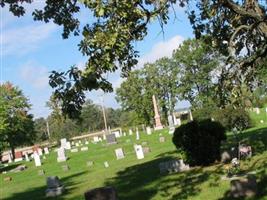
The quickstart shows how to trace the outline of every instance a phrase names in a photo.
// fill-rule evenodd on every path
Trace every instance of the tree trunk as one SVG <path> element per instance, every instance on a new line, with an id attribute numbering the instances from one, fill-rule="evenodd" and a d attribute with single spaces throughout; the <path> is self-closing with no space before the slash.
<path id="1" fill-rule="evenodd" d="M 12 156 L 12 161 L 16 160 L 15 159 L 15 147 L 12 145 L 10 145 Z"/>

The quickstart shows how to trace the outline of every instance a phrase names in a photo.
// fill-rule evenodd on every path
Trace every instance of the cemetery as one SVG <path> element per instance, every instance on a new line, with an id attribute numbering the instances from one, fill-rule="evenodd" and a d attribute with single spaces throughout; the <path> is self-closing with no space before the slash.
<path id="1" fill-rule="evenodd" d="M 223 0 L 201 1 L 177 0 L 133 0 L 129 1 L 111 0 L 66 0 L 1 0 L 0 35 L 0 200 L 236 200 L 267 200 L 267 0 Z"/>

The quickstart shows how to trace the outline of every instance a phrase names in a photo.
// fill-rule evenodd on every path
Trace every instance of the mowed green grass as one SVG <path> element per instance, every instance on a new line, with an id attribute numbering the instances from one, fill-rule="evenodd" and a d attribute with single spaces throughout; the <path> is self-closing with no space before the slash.
<path id="1" fill-rule="evenodd" d="M 229 181 L 221 180 L 221 176 L 225 175 L 224 165 L 220 164 L 216 164 L 212 166 L 203 168 L 197 167 L 186 172 L 163 175 L 159 173 L 158 164 L 163 161 L 179 157 L 171 140 L 173 136 L 168 134 L 167 129 L 159 132 L 153 132 L 152 136 L 141 133 L 141 140 L 135 141 L 135 134 L 117 139 L 119 144 L 106 146 L 105 142 L 96 144 L 89 143 L 89 151 L 75 153 L 67 152 L 69 159 L 65 162 L 57 163 L 56 158 L 56 153 L 51 151 L 45 160 L 42 159 L 43 165 L 40 167 L 35 167 L 33 162 L 22 162 L 27 165 L 28 169 L 22 172 L 14 173 L 1 174 L 1 187 L 0 189 L 1 199 L 12 200 L 34 200 L 45 199 L 46 179 L 47 176 L 59 176 L 66 188 L 66 192 L 61 196 L 54 199 L 70 199 L 75 200 L 83 199 L 83 193 L 87 190 L 97 187 L 106 186 L 112 186 L 116 188 L 120 200 L 146 200 L 150 199 L 157 200 L 174 200 L 185 199 L 200 200 L 227 199 L 226 196 L 230 188 Z M 242 134 L 242 138 L 246 138 L 253 148 L 254 154 L 252 159 L 241 162 L 243 170 L 247 172 L 255 171 L 257 178 L 259 189 L 259 195 L 254 199 L 267 199 L 267 127 L 261 127 L 248 130 Z M 141 160 L 137 160 L 133 146 L 135 144 L 140 144 L 145 141 L 152 151 Z M 120 160 L 116 160 L 114 149 L 122 147 L 125 153 L 125 158 Z M 228 141 L 224 144 L 224 148 L 228 147 L 233 144 L 233 136 L 229 134 Z M 159 134 L 161 134 L 166 138 L 166 142 L 162 143 L 159 142 Z M 62 166 L 66 164 L 70 167 L 69 171 L 63 173 Z M 13 177 L 11 182 L 3 182 L 3 178 L 7 176 Z M 37 171 L 41 169 L 45 171 L 45 176 L 39 176 Z M 93 161 L 94 165 L 89 168 L 86 164 L 87 161 Z M 104 168 L 104 161 L 109 161 L 110 168 Z M 14 163 L 16 165 L 22 163 Z"/>

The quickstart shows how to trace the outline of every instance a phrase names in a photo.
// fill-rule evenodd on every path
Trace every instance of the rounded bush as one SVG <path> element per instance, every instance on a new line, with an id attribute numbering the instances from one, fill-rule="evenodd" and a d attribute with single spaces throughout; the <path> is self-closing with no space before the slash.
<path id="1" fill-rule="evenodd" d="M 215 120 L 215 121 L 219 121 L 226 129 L 230 131 L 234 128 L 235 128 L 240 131 L 244 130 L 250 127 L 251 127 L 251 121 L 250 117 L 248 113 L 245 109 L 240 108 L 226 107 L 228 108 L 220 109 L 216 110 L 213 115 Z"/>
<path id="2" fill-rule="evenodd" d="M 207 120 L 197 121 L 193 121 L 176 128 L 173 136 L 172 140 L 177 149 L 181 151 L 185 154 L 186 160 L 190 165 L 208 165 L 215 162 L 215 161 L 220 159 L 220 150 L 221 142 L 226 139 L 225 129 L 220 123 L 212 121 L 208 119 Z"/>

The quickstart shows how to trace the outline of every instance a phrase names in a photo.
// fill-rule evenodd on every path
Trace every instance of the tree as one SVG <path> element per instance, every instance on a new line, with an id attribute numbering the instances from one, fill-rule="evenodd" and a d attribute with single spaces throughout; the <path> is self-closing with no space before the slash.
<path id="1" fill-rule="evenodd" d="M 42 116 L 41 118 L 38 118 L 34 120 L 34 125 L 36 136 L 36 140 L 37 142 L 41 142 L 46 140 L 50 138 L 49 137 L 47 130 L 47 123 L 46 118 L 45 120 Z"/>
<path id="2" fill-rule="evenodd" d="M 218 122 L 213 122 L 210 120 L 203 120 L 201 121 L 194 121 L 184 124 L 177 128 L 175 130 L 172 140 L 174 144 L 178 150 L 185 154 L 187 162 L 191 165 L 208 165 L 220 159 L 220 152 L 221 142 L 226 139 L 225 130 L 223 126 Z"/>
<path id="3" fill-rule="evenodd" d="M 33 13 L 34 19 L 46 22 L 52 21 L 57 24 L 63 27 L 63 38 L 67 38 L 72 32 L 77 36 L 80 32 L 79 21 L 76 17 L 81 8 L 81 3 L 93 16 L 89 23 L 84 26 L 82 32 L 83 38 L 79 45 L 79 50 L 88 57 L 84 72 L 73 66 L 68 72 L 57 72 L 53 71 L 50 77 L 50 84 L 55 90 L 55 96 L 62 101 L 62 108 L 63 114 L 67 114 L 71 117 L 77 117 L 82 109 L 82 105 L 85 101 L 85 90 L 101 89 L 105 91 L 112 91 L 112 86 L 103 75 L 108 72 L 113 72 L 120 68 L 123 76 L 127 76 L 129 71 L 137 62 L 138 53 L 134 48 L 134 42 L 143 40 L 147 33 L 148 24 L 155 19 L 159 19 L 161 26 L 167 23 L 170 7 L 176 6 L 178 2 L 181 7 L 188 5 L 188 15 L 197 38 L 204 34 L 209 36 L 206 41 L 218 48 L 222 54 L 229 58 L 228 60 L 231 65 L 230 69 L 226 74 L 231 77 L 236 74 L 238 79 L 245 77 L 246 83 L 249 83 L 257 69 L 257 62 L 266 57 L 267 49 L 267 37 L 266 4 L 262 1 L 255 0 L 239 1 L 226 0 L 198 1 L 195 6 L 195 1 L 185 0 L 149 0 L 143 1 L 139 0 L 127 1 L 109 0 L 111 1 L 94 1 L 90 0 L 79 3 L 77 0 L 57 0 L 59 1 L 47 0 L 43 10 L 35 10 Z M 21 16 L 26 12 L 21 3 L 31 3 L 31 0 L 12 1 L 8 0 L 1 0 L 1 6 L 9 6 L 9 10 L 16 16 Z"/>
<path id="4" fill-rule="evenodd" d="M 15 156 L 15 148 L 24 145 L 28 144 L 32 144 L 35 138 L 33 116 L 27 112 L 30 110 L 30 105 L 27 98 L 23 94 L 21 90 L 11 84 L 8 82 L 0 85 L 0 96 L 1 112 L 0 118 L 1 116 L 0 122 L 4 122 L 0 134 L 0 142 L 8 145 L 12 152 L 13 158 L 14 160 Z"/>

